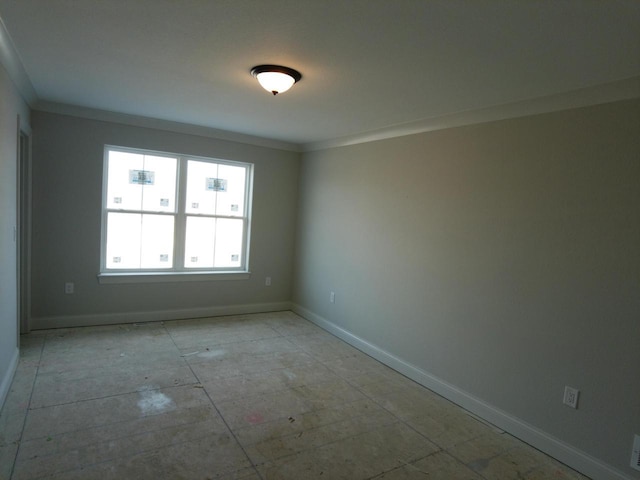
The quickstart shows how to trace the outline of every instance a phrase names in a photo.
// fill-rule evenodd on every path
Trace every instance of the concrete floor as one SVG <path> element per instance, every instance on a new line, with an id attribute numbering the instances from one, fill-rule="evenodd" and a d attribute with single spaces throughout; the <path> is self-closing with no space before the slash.
<path id="1" fill-rule="evenodd" d="M 23 336 L 20 363 L 10 393 L 0 415 L 0 479 L 54 478 L 59 479 L 310 479 L 478 479 L 582 479 L 586 478 L 507 434 L 496 431 L 466 414 L 458 407 L 386 367 L 289 311 L 273 313 L 170 322 L 42 331 Z"/>

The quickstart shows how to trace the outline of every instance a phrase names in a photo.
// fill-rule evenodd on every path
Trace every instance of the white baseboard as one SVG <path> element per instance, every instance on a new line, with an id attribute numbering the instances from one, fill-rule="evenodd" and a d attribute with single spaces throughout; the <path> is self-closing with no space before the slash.
<path id="1" fill-rule="evenodd" d="M 1 410 L 7 397 L 17 368 L 19 356 L 19 350 L 16 348 L 7 369 L 3 374 L 2 380 L 0 384 L 0 410 Z"/>
<path id="2" fill-rule="evenodd" d="M 292 304 L 291 308 L 294 312 L 381 362 L 460 406 L 475 415 L 509 433 L 576 470 L 596 480 L 633 480 L 632 478 L 592 456 L 513 416 L 499 409 L 410 363 L 361 338 L 297 304 Z"/>
<path id="3" fill-rule="evenodd" d="M 44 329 L 74 327 L 104 325 L 150 322 L 221 316 L 290 310 L 291 302 L 274 302 L 272 303 L 265 303 L 204 307 L 198 308 L 169 310 L 99 314 L 37 317 L 31 317 L 31 331 Z"/>

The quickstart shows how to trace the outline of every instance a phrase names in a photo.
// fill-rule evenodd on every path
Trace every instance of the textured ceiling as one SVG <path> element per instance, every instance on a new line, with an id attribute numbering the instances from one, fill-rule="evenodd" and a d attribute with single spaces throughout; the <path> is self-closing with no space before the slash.
<path id="1" fill-rule="evenodd" d="M 40 101 L 55 102 L 193 124 L 300 144 L 324 141 L 430 118 L 560 93 L 640 75 L 640 1 L 592 0 L 237 0 L 0 0 L 0 13 Z M 283 64 L 301 71 L 303 79 L 287 93 L 274 97 L 261 89 L 248 70 L 261 63 Z"/>

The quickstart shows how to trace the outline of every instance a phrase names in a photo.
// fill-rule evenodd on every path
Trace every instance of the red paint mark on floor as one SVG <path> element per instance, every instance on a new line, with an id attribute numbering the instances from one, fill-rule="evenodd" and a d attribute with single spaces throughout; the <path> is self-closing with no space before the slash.
<path id="1" fill-rule="evenodd" d="M 249 423 L 254 425 L 257 424 L 261 423 L 264 421 L 264 417 L 258 412 L 253 412 L 245 417 L 245 420 Z"/>

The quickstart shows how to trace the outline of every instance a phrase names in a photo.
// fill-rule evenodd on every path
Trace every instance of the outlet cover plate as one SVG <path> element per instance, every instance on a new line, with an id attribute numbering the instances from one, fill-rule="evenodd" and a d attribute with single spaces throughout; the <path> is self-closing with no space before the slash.
<path id="1" fill-rule="evenodd" d="M 635 435 L 634 440 L 630 466 L 634 469 L 640 471 L 640 435 Z"/>
<path id="2" fill-rule="evenodd" d="M 577 409 L 579 393 L 579 390 L 569 386 L 565 386 L 563 401 L 564 405 L 566 405 L 572 408 Z"/>

